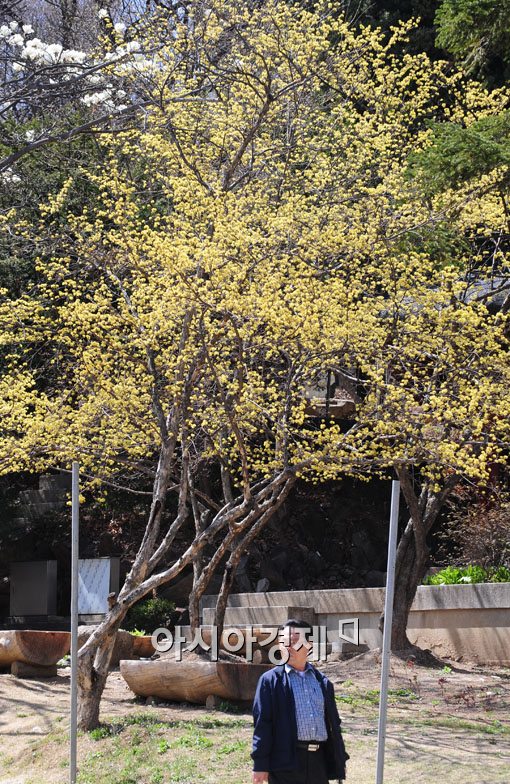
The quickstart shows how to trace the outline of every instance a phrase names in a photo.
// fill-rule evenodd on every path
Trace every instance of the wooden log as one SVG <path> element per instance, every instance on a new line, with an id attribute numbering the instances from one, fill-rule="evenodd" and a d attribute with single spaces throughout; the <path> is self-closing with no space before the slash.
<path id="1" fill-rule="evenodd" d="M 178 661 L 170 657 L 163 657 L 152 661 L 120 661 L 120 672 L 133 692 L 140 696 L 155 696 L 166 700 L 181 701 L 204 704 L 211 694 L 225 700 L 249 701 L 253 699 L 258 681 L 263 672 L 267 671 L 272 666 L 232 662 L 217 662 L 190 660 Z"/>
<path id="2" fill-rule="evenodd" d="M 27 664 L 49 666 L 56 664 L 60 659 L 70 651 L 70 632 L 61 632 L 26 630 L 10 630 L 8 631 L 0 631 L 0 666 L 9 666 L 14 662 L 23 662 Z"/>

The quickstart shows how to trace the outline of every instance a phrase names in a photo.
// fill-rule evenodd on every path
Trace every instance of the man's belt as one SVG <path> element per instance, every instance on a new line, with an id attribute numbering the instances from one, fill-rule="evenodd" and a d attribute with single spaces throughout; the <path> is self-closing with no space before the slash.
<path id="1" fill-rule="evenodd" d="M 297 741 L 297 747 L 304 749 L 311 752 L 313 751 L 317 751 L 324 747 L 326 741 Z"/>

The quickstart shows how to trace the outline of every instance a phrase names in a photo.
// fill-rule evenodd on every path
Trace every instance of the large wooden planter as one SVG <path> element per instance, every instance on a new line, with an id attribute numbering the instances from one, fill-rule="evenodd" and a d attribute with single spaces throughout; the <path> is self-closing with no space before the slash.
<path id="1" fill-rule="evenodd" d="M 137 661 L 121 660 L 119 670 L 134 694 L 147 697 L 151 696 L 174 701 L 183 701 L 201 704 L 205 704 L 207 697 L 211 695 L 227 700 L 249 701 L 253 699 L 258 681 L 263 672 L 272 667 L 267 665 L 219 661 L 215 662 L 191 660 L 177 661 L 169 656 L 151 661 Z"/>
<path id="2" fill-rule="evenodd" d="M 145 658 L 149 658 L 155 653 L 155 649 L 152 643 L 152 636 L 139 636 L 131 635 L 133 640 L 133 655 L 138 657 Z"/>
<path id="3" fill-rule="evenodd" d="M 16 662 L 40 666 L 53 666 L 65 655 L 70 652 L 70 632 L 23 630 L 14 630 L 12 631 L 0 631 L 0 667 L 6 667 Z"/>

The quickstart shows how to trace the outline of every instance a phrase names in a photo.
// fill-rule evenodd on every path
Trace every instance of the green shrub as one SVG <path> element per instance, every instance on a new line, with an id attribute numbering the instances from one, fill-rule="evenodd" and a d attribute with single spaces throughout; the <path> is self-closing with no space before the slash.
<path id="1" fill-rule="evenodd" d="M 162 627 L 166 628 L 172 625 L 175 612 L 175 604 L 169 600 L 162 598 L 145 599 L 133 606 L 128 612 L 124 626 L 129 631 L 141 629 L 147 630 L 147 634 L 152 634 L 155 629 Z"/>
<path id="2" fill-rule="evenodd" d="M 510 569 L 503 566 L 495 567 L 486 569 L 482 567 L 474 565 L 470 565 L 465 567 L 457 567 L 449 566 L 434 574 L 429 576 L 423 581 L 425 585 L 438 585 L 461 584 L 496 582 L 510 582 Z"/>

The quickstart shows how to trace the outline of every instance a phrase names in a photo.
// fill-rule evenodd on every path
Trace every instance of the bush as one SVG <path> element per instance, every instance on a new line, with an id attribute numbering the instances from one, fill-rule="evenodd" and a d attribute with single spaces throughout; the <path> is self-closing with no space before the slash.
<path id="1" fill-rule="evenodd" d="M 508 498 L 499 494 L 497 489 L 487 493 L 482 499 L 478 498 L 471 504 L 464 493 L 459 496 L 451 511 L 447 522 L 439 536 L 440 547 L 436 554 L 439 563 L 455 562 L 461 565 L 478 564 L 486 569 L 498 567 L 510 567 L 510 502 Z"/>
<path id="2" fill-rule="evenodd" d="M 510 569 L 503 566 L 493 567 L 486 569 L 480 566 L 472 565 L 464 567 L 456 567 L 450 566 L 443 569 L 435 574 L 431 575 L 424 579 L 423 584 L 428 585 L 463 584 L 496 582 L 510 582 Z"/>
<path id="3" fill-rule="evenodd" d="M 128 611 L 124 625 L 127 631 L 131 631 L 143 629 L 150 635 L 156 629 L 162 627 L 166 628 L 173 625 L 175 610 L 175 605 L 172 601 L 162 598 L 152 598 L 142 600 L 136 604 Z"/>

